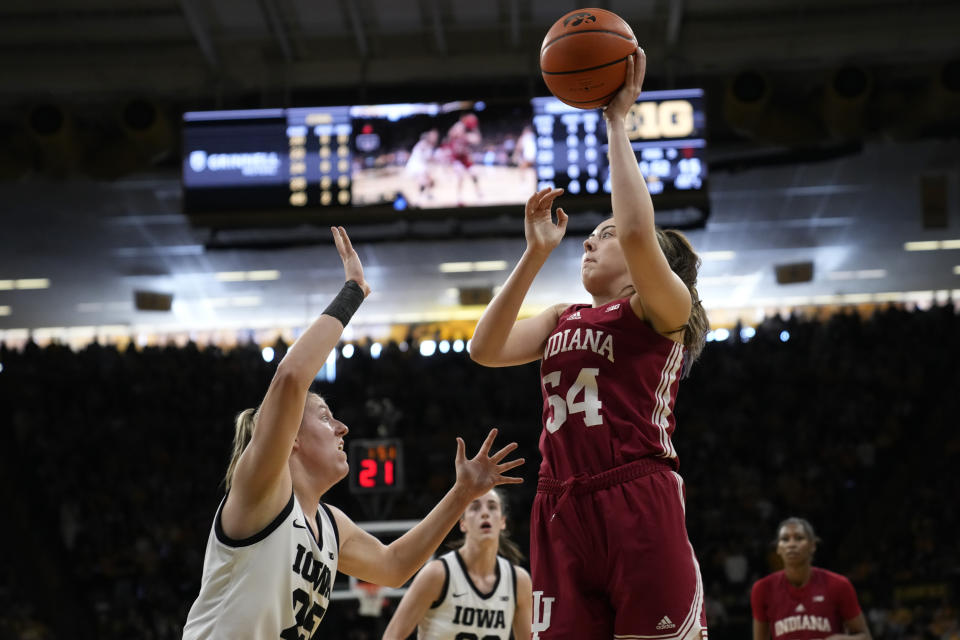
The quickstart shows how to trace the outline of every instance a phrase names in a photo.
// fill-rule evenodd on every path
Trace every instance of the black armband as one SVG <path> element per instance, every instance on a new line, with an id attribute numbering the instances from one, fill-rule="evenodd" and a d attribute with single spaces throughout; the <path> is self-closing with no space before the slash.
<path id="1" fill-rule="evenodd" d="M 345 328 L 352 317 L 357 310 L 364 299 L 364 293 L 358 283 L 352 280 L 348 280 L 334 299 L 322 313 L 333 317 L 340 321 Z"/>

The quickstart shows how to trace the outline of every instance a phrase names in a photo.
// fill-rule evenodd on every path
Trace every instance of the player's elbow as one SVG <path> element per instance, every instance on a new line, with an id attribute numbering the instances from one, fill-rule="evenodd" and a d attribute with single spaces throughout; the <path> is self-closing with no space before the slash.
<path id="1" fill-rule="evenodd" d="M 278 365 L 272 381 L 270 385 L 285 385 L 289 384 L 298 388 L 306 388 L 312 383 L 317 373 L 315 364 L 306 359 L 297 357 L 292 352 L 288 352 Z"/>
<path id="2" fill-rule="evenodd" d="M 495 366 L 492 356 L 491 350 L 481 343 L 479 345 L 474 339 L 468 344 L 467 353 L 472 361 L 483 366 Z"/>
<path id="3" fill-rule="evenodd" d="M 416 572 L 415 570 L 409 572 L 393 571 L 383 577 L 383 579 L 379 582 L 381 586 L 391 588 L 398 589 L 404 586 L 407 582 Z"/>

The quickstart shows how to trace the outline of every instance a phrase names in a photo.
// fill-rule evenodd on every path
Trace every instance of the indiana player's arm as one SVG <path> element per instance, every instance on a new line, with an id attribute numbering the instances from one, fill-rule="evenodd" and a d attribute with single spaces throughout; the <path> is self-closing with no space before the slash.
<path id="1" fill-rule="evenodd" d="M 671 268 L 657 240 L 654 218 L 654 207 L 625 128 L 625 119 L 640 93 L 645 72 L 646 62 L 645 54 L 639 49 L 636 54 L 627 58 L 627 79 L 623 87 L 604 111 L 608 129 L 612 209 L 617 234 L 636 293 L 631 300 L 631 306 L 659 332 L 670 332 L 688 322 L 692 304 L 691 295 L 684 282 Z"/>
<path id="2" fill-rule="evenodd" d="M 516 608 L 513 619 L 512 629 L 514 638 L 518 639 L 526 639 L 531 637 L 532 627 L 532 581 L 528 572 L 520 567 L 516 567 L 517 585 L 516 604 Z"/>
<path id="3" fill-rule="evenodd" d="M 521 320 L 517 319 L 524 299 L 538 272 L 542 268 L 553 249 L 559 244 L 565 234 L 567 218 L 561 207 L 556 210 L 557 222 L 553 222 L 553 201 L 563 193 L 562 189 L 545 188 L 534 193 L 525 204 L 525 227 L 526 249 L 507 280 L 482 314 L 470 343 L 470 356 L 476 363 L 492 367 L 508 366 L 526 363 L 540 358 L 550 332 L 555 328 L 560 313 L 567 305 L 553 305 L 534 317 Z"/>
<path id="4" fill-rule="evenodd" d="M 753 619 L 753 640 L 770 640 L 769 623 Z"/>
<path id="5" fill-rule="evenodd" d="M 750 596 L 751 608 L 753 624 L 753 640 L 770 640 L 770 626 L 766 613 L 766 606 L 768 581 L 764 580 L 759 580 L 752 585 Z"/>
<path id="6" fill-rule="evenodd" d="M 446 573 L 441 560 L 434 560 L 426 565 L 422 571 L 415 577 L 407 591 L 402 598 L 394 614 L 385 630 L 382 640 L 404 640 L 408 638 L 433 604 L 442 596 L 443 585 L 446 578 Z"/>
<path id="7" fill-rule="evenodd" d="M 873 640 L 866 622 L 864 614 L 862 612 L 855 617 L 844 622 L 846 633 L 840 634 L 834 634 L 828 637 L 824 640 Z"/>

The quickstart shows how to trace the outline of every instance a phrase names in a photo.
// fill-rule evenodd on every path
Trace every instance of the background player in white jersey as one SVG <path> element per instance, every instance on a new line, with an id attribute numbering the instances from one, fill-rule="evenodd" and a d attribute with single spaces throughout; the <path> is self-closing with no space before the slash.
<path id="1" fill-rule="evenodd" d="M 307 391 L 349 320 L 371 288 L 364 280 L 362 265 L 343 227 L 331 228 L 347 281 L 340 293 L 317 320 L 296 341 L 279 364 L 260 408 L 243 411 L 237 419 L 233 456 L 226 475 L 226 495 L 216 513 L 207 544 L 200 592 L 190 611 L 184 629 L 184 639 L 295 639 L 318 636 L 315 630 L 326 611 L 336 570 L 379 585 L 399 586 L 406 582 L 429 558 L 466 507 L 497 484 L 522 482 L 502 474 L 522 464 L 522 459 L 503 461 L 517 444 L 513 443 L 490 455 L 496 430 L 492 430 L 474 458 L 466 459 L 464 442 L 457 437 L 456 480 L 452 489 L 420 523 L 390 545 L 384 545 L 339 510 L 320 503 L 322 495 L 350 471 L 343 444 L 349 428 L 335 418 L 324 399 Z"/>
<path id="2" fill-rule="evenodd" d="M 813 566 L 812 561 L 819 540 L 810 522 L 803 518 L 791 517 L 783 521 L 777 529 L 776 552 L 783 562 L 784 568 L 757 581 L 751 589 L 751 605 L 753 616 L 753 640 L 871 640 L 871 635 L 852 584 L 844 576 Z"/>
<path id="3" fill-rule="evenodd" d="M 422 133 L 418 141 L 412 149 L 404 170 L 412 178 L 416 180 L 418 192 L 416 196 L 410 198 L 412 206 L 423 206 L 425 202 L 433 199 L 433 190 L 435 186 L 435 181 L 431 170 L 431 166 L 439 138 L 439 133 L 435 128 Z"/>
<path id="4" fill-rule="evenodd" d="M 532 318 L 518 319 L 519 309 L 537 273 L 566 232 L 567 215 L 557 208 L 557 223 L 552 219 L 552 206 L 562 189 L 543 189 L 529 198 L 525 212 L 526 251 L 481 318 L 471 342 L 470 357 L 486 366 L 510 366 L 540 359 L 544 425 L 540 439 L 542 461 L 531 520 L 531 565 L 534 593 L 533 637 L 542 640 L 607 640 L 613 638 L 686 639 L 706 637 L 702 581 L 685 526 L 685 494 L 671 437 L 676 426 L 673 410 L 682 370 L 696 359 L 703 345 L 708 323 L 696 289 L 699 259 L 681 233 L 656 229 L 652 202 L 624 125 L 641 89 L 646 63 L 645 54 L 640 50 L 628 57 L 626 82 L 603 112 L 608 134 L 613 218 L 601 223 L 585 242 L 580 276 L 593 304 L 557 305 Z"/>
<path id="5" fill-rule="evenodd" d="M 460 518 L 460 528 L 464 535 L 462 546 L 429 563 L 417 576 L 402 599 L 383 636 L 383 640 L 405 640 L 416 626 L 418 640 L 508 640 L 512 629 L 515 639 L 530 639 L 532 613 L 531 577 L 519 564 L 522 559 L 520 550 L 506 535 L 506 513 L 500 492 L 491 489 L 487 494 L 474 500 Z"/>

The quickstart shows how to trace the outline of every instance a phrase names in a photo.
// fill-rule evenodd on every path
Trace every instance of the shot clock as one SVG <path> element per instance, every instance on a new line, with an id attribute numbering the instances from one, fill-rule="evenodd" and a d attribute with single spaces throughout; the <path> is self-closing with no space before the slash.
<path id="1" fill-rule="evenodd" d="M 368 439 L 348 440 L 349 447 L 350 485 L 351 492 L 358 494 L 401 491 L 404 485 L 403 478 L 403 453 L 402 440 L 395 438 Z"/>

